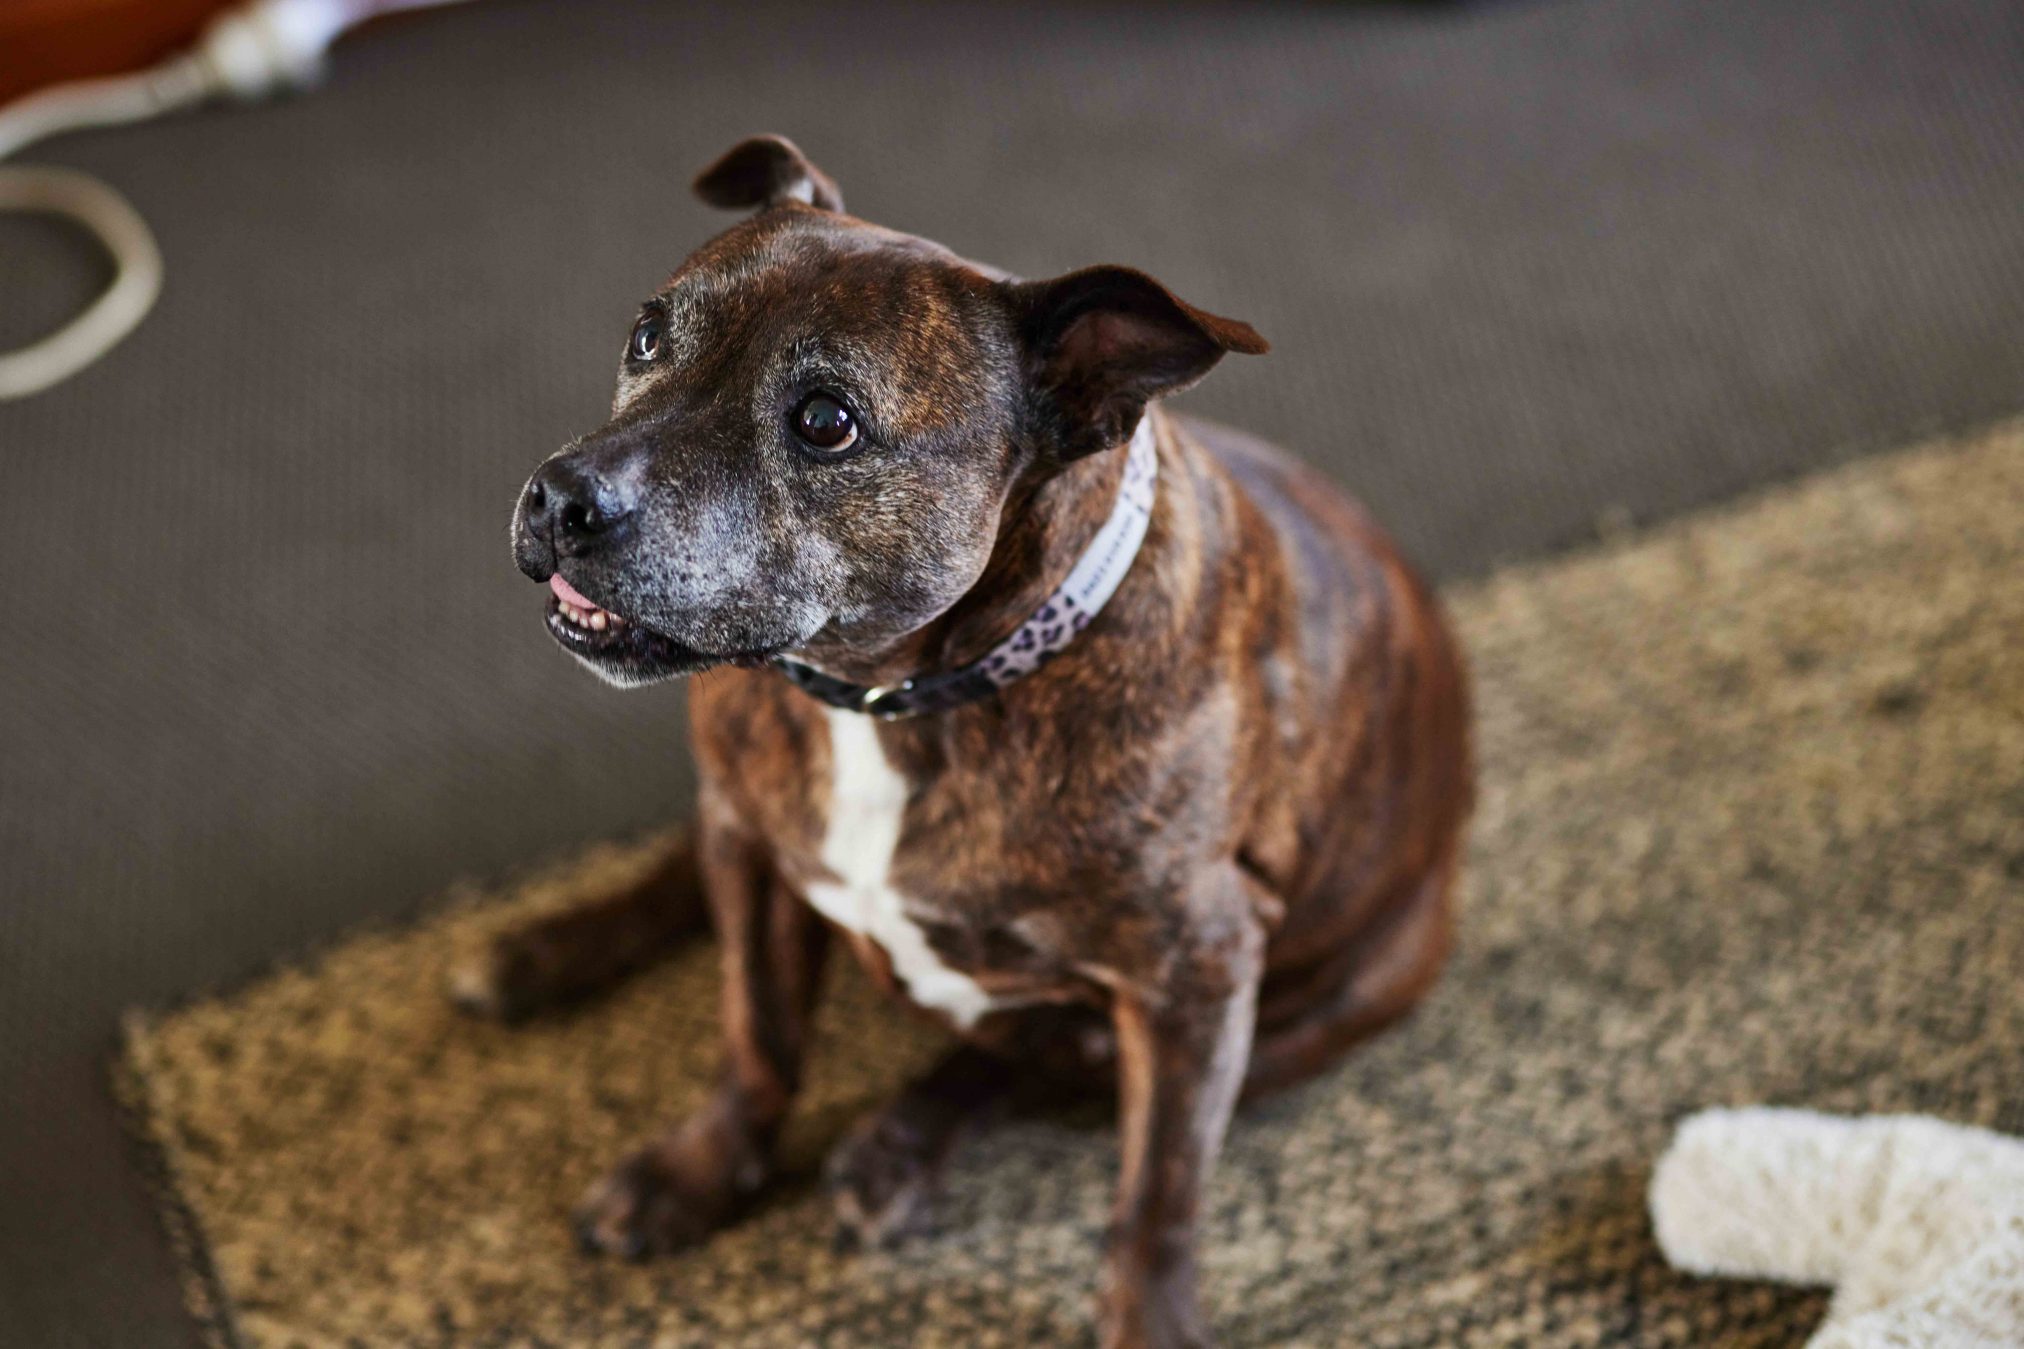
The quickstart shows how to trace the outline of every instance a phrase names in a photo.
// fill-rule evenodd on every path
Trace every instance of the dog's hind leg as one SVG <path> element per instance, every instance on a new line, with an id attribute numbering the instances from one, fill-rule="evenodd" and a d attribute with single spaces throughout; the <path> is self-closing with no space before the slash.
<path id="1" fill-rule="evenodd" d="M 477 1015 L 508 1022 L 602 991 L 669 951 L 684 938 L 707 928 L 708 916 L 693 839 L 685 834 L 647 874 L 623 889 L 495 937 L 481 953 L 451 974 L 451 996 L 458 1005 Z"/>
<path id="2" fill-rule="evenodd" d="M 1453 850 L 1412 882 L 1401 900 L 1389 906 L 1371 932 L 1348 945 L 1338 955 L 1277 988 L 1269 977 L 1260 999 L 1259 1024 L 1242 1090 L 1247 1100 L 1302 1081 L 1327 1068 L 1351 1047 L 1403 1016 L 1429 989 L 1444 963 L 1452 938 L 1450 895 L 1457 867 Z"/>

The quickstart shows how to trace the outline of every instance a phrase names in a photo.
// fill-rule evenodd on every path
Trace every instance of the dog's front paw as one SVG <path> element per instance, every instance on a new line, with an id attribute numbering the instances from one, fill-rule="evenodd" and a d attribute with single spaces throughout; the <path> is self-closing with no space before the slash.
<path id="1" fill-rule="evenodd" d="M 935 1141 L 912 1128 L 900 1113 L 888 1109 L 864 1119 L 829 1153 L 825 1177 L 835 1205 L 837 1246 L 842 1249 L 889 1247 L 926 1228 L 939 1169 Z"/>
<path id="2" fill-rule="evenodd" d="M 611 1253 L 636 1262 L 696 1244 L 732 1219 L 764 1180 L 763 1167 L 750 1149 L 728 1142 L 710 1123 L 698 1120 L 630 1156 L 590 1189 L 576 1210 L 575 1225 L 579 1243 L 587 1253 Z"/>

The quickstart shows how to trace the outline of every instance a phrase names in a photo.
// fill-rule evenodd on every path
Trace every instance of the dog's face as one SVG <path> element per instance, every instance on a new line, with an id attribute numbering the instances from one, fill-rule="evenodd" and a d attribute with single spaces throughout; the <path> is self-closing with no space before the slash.
<path id="1" fill-rule="evenodd" d="M 514 558 L 524 572 L 551 585 L 546 624 L 562 646 L 613 683 L 634 684 L 799 650 L 817 638 L 871 653 L 932 621 L 974 585 L 990 558 L 1015 483 L 1128 439 L 1147 400 L 1193 382 L 1226 350 L 1263 350 L 1249 327 L 1192 310 L 1141 274 L 1107 267 L 1030 285 L 989 275 L 937 245 L 844 216 L 835 186 L 785 141 L 766 137 L 740 144 L 696 183 L 706 201 L 761 210 L 698 250 L 645 305 L 627 340 L 609 422 L 543 463 L 522 492 L 513 520 Z"/>

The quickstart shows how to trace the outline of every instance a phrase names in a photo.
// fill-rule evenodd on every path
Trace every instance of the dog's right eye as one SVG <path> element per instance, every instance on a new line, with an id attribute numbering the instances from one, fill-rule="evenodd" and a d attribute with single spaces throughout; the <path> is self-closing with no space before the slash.
<path id="1" fill-rule="evenodd" d="M 650 314 L 640 318 L 633 330 L 628 344 L 628 355 L 631 360 L 645 362 L 653 360 L 660 348 L 662 336 L 662 321 L 658 315 Z"/>
<path id="2" fill-rule="evenodd" d="M 827 456 L 838 456 L 852 448 L 859 440 L 859 430 L 852 412 L 838 399 L 825 393 L 817 393 L 805 398 L 796 410 L 793 420 L 795 431 L 803 443 Z"/>

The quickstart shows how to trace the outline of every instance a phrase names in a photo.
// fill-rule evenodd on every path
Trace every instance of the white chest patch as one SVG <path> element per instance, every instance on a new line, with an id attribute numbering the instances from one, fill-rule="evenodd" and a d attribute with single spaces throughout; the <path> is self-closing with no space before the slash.
<path id="1" fill-rule="evenodd" d="M 919 925 L 906 914 L 903 898 L 888 881 L 908 794 L 907 782 L 886 759 L 871 716 L 830 708 L 826 711 L 833 771 L 828 816 L 820 859 L 838 881 L 809 883 L 807 900 L 835 924 L 871 938 L 889 955 L 895 975 L 915 1002 L 949 1016 L 958 1026 L 968 1028 L 995 1005 L 991 996 L 970 977 L 945 965 L 929 945 Z"/>

